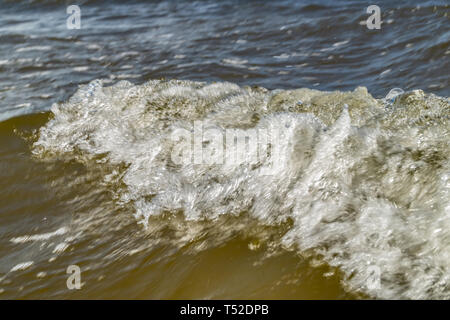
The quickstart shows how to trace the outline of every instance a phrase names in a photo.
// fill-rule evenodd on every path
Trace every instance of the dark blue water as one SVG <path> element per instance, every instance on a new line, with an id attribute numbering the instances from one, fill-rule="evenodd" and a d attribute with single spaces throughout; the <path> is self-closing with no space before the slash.
<path id="1" fill-rule="evenodd" d="M 67 17 L 66 8 L 72 1 L 0 1 L 0 118 L 5 119 L 15 115 L 46 110 L 55 102 L 65 100 L 74 93 L 77 87 L 94 79 L 105 78 L 114 82 L 123 78 L 138 84 L 158 77 L 210 81 L 228 81 L 242 85 L 256 85 L 271 88 L 295 88 L 304 87 L 322 90 L 350 90 L 363 85 L 376 97 L 384 96 L 394 86 L 405 90 L 418 89 L 444 96 L 449 94 L 449 40 L 450 36 L 449 5 L 447 1 L 376 1 L 380 7 L 383 22 L 380 30 L 369 30 L 363 23 L 369 16 L 365 8 L 374 3 L 367 1 L 132 1 L 127 2 L 105 1 L 78 1 L 81 11 L 81 30 L 68 30 L 66 24 Z"/>

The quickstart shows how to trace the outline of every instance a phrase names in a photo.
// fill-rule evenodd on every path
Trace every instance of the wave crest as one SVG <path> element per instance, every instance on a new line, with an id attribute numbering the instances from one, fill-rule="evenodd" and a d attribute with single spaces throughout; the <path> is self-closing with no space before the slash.
<path id="1" fill-rule="evenodd" d="M 32 150 L 37 157 L 65 157 L 114 167 L 113 173 L 105 176 L 105 181 L 116 184 L 118 203 L 134 205 L 137 220 L 146 225 L 153 214 L 184 212 L 186 219 L 214 219 L 221 215 L 247 212 L 267 225 L 279 224 L 289 219 L 294 223 L 281 242 L 286 246 L 298 248 L 302 253 L 311 252 L 328 264 L 340 268 L 345 275 L 345 284 L 351 290 L 362 290 L 369 295 L 382 298 L 450 298 L 450 214 L 449 115 L 450 105 L 448 99 L 425 93 L 419 90 L 404 93 L 398 90 L 384 99 L 375 99 L 362 86 L 351 92 L 324 92 L 307 89 L 271 91 L 260 87 L 242 87 L 229 83 L 205 83 L 186 81 L 151 81 L 139 86 L 123 81 L 107 88 L 98 80 L 81 87 L 69 101 L 52 107 L 54 117 L 41 130 Z M 255 151 L 258 156 L 251 161 L 237 161 L 228 153 L 226 137 L 230 130 L 236 135 L 233 141 L 239 144 L 239 137 L 243 136 L 244 152 Z M 187 135 L 187 161 L 173 162 L 173 155 L 180 142 L 172 138 L 177 129 Z M 221 162 L 195 161 L 195 138 L 200 139 L 199 150 L 211 157 L 222 151 Z M 199 137 L 194 130 L 196 121 L 217 134 L 208 139 L 204 130 Z M 276 130 L 277 140 L 263 140 Z M 373 270 L 378 272 L 378 283 L 372 284 Z M 255 131 L 258 139 L 250 140 Z"/>

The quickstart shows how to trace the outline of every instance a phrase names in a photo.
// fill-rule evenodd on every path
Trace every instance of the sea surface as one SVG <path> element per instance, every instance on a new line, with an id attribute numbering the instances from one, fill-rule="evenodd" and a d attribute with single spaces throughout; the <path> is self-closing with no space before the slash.
<path id="1" fill-rule="evenodd" d="M 81 14 L 81 29 L 68 29 L 68 1 L 0 1 L 0 299 L 386 299 L 450 299 L 450 46 L 450 6 L 448 1 L 188 1 L 77 1 Z M 381 8 L 381 29 L 367 28 L 367 6 L 375 4 Z M 238 157 L 256 150 L 256 157 L 238 158 L 231 151 L 243 142 Z M 74 279 L 73 266 L 80 271 L 80 287 Z"/>

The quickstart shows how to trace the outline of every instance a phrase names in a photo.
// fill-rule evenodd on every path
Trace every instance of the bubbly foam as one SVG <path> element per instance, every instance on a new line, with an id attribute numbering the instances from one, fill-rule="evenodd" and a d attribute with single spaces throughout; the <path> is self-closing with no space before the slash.
<path id="1" fill-rule="evenodd" d="M 351 92 L 324 92 L 307 89 L 270 91 L 263 88 L 240 87 L 230 83 L 203 83 L 187 81 L 153 81 L 137 86 L 124 80 L 107 88 L 98 80 L 80 88 L 70 101 L 52 106 L 54 117 L 41 130 L 32 150 L 37 157 L 63 157 L 115 168 L 105 178 L 117 195 L 119 204 L 131 204 L 135 209 L 135 218 L 146 227 L 152 215 L 182 212 L 187 220 L 215 219 L 221 215 L 237 215 L 246 212 L 267 225 L 276 225 L 291 219 L 293 225 L 282 240 L 282 244 L 342 270 L 346 287 L 379 298 L 450 298 L 450 206 L 449 123 L 450 105 L 448 99 L 426 94 L 420 90 L 405 92 L 395 88 L 385 99 L 374 99 L 362 86 Z M 220 133 L 231 129 L 246 137 L 252 129 L 268 132 L 276 131 L 280 133 L 279 145 L 268 144 L 271 154 L 252 163 L 226 161 L 222 164 L 187 161 L 173 164 L 172 158 L 178 142 L 172 139 L 173 133 L 180 129 L 190 133 L 196 120 Z M 203 138 L 204 145 L 212 144 L 211 140 Z"/>

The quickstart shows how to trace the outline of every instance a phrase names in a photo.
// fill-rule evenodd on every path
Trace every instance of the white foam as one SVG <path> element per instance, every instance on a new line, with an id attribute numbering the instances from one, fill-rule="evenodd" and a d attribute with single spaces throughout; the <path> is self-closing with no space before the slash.
<path id="1" fill-rule="evenodd" d="M 104 88 L 99 80 L 81 88 L 67 103 L 53 106 L 54 119 L 41 129 L 34 153 L 41 156 L 62 153 L 84 162 L 88 156 L 106 155 L 102 161 L 123 168 L 118 178 L 127 187 L 118 191 L 119 202 L 134 205 L 136 219 L 145 226 L 151 216 L 182 211 L 187 220 L 215 219 L 221 215 L 237 215 L 245 211 L 266 225 L 277 225 L 288 220 L 292 221 L 292 227 L 282 240 L 285 247 L 296 248 L 303 254 L 310 254 L 343 271 L 345 287 L 380 298 L 450 298 L 449 284 L 450 270 L 450 209 L 448 100 L 418 91 L 406 93 L 395 90 L 383 100 L 374 100 L 363 87 L 351 92 L 323 92 L 306 89 L 289 91 L 242 88 L 230 83 L 209 84 L 185 81 L 152 81 L 139 87 L 123 80 L 111 88 Z M 231 129 L 244 136 L 255 130 L 277 130 L 282 133 L 272 162 L 264 158 L 251 165 L 226 160 L 223 165 L 185 163 L 173 165 L 171 156 L 175 143 L 170 136 L 176 130 L 193 131 L 193 121 L 201 121 L 207 127 L 221 133 Z M 395 96 L 395 104 L 384 107 Z"/>
<path id="2" fill-rule="evenodd" d="M 20 263 L 11 268 L 10 272 L 21 271 L 25 270 L 32 266 L 34 263 L 33 261 L 30 261 L 26 262 Z"/>
<path id="3" fill-rule="evenodd" d="M 244 64 L 248 63 L 248 61 L 243 59 L 234 59 L 230 58 L 228 59 L 223 59 L 222 62 L 226 64 L 237 65 L 244 65 Z"/>
<path id="4" fill-rule="evenodd" d="M 31 235 L 28 235 L 17 237 L 10 239 L 11 242 L 16 243 L 24 243 L 34 241 L 43 241 L 48 240 L 53 237 L 56 236 L 62 235 L 66 233 L 68 229 L 66 227 L 62 227 L 56 230 L 57 231 L 47 233 Z"/>
<path id="5" fill-rule="evenodd" d="M 50 46 L 32 46 L 28 47 L 24 47 L 16 49 L 16 52 L 20 52 L 35 51 L 47 51 L 52 49 L 52 47 Z"/>

